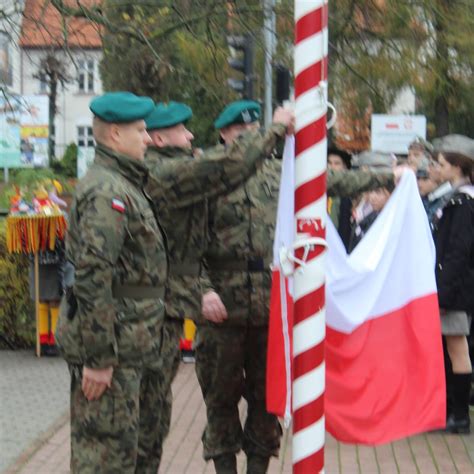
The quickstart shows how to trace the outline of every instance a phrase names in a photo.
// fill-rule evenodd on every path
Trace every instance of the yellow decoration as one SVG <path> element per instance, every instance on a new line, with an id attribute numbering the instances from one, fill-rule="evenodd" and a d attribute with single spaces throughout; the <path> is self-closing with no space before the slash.
<path id="1" fill-rule="evenodd" d="M 57 239 L 64 240 L 67 224 L 64 215 L 60 213 L 49 215 L 9 215 L 7 218 L 7 248 L 10 253 L 36 253 L 43 250 L 54 250 Z"/>
<path id="2" fill-rule="evenodd" d="M 183 332 L 184 330 L 184 339 L 192 341 L 194 341 L 194 339 L 196 331 L 196 326 L 194 322 L 190 319 L 185 318 Z"/>
<path id="3" fill-rule="evenodd" d="M 57 192 L 57 193 L 61 194 L 63 192 L 63 188 L 60 182 L 56 180 L 53 180 L 53 185 Z"/>
<path id="4" fill-rule="evenodd" d="M 327 199 L 327 213 L 330 215 L 332 211 L 332 209 L 333 199 L 329 197 Z"/>

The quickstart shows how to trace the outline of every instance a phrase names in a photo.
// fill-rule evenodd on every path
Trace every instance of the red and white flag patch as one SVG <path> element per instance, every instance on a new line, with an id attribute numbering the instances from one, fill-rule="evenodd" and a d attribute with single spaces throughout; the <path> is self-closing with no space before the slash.
<path id="1" fill-rule="evenodd" d="M 125 206 L 124 202 L 116 198 L 115 198 L 113 199 L 112 200 L 112 209 L 113 209 L 121 213 L 125 213 Z"/>

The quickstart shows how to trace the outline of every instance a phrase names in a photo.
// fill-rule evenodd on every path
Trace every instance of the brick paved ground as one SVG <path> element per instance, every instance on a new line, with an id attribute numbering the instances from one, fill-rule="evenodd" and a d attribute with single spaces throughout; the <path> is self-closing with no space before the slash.
<path id="1" fill-rule="evenodd" d="M 9 465 L 40 436 L 45 434 L 58 417 L 67 412 L 69 403 L 68 371 L 65 362 L 59 358 L 36 358 L 33 351 L 0 351 L 0 472 Z"/>
<path id="2" fill-rule="evenodd" d="M 398 473 L 407 474 L 416 473 L 429 474 L 433 473 L 446 474 L 455 473 L 474 474 L 474 435 L 464 436 L 449 436 L 437 433 L 431 433 L 413 437 L 375 448 L 342 444 L 328 436 L 326 447 L 326 472 L 346 474 Z M 171 433 L 164 447 L 164 454 L 160 474 L 209 474 L 214 472 L 211 464 L 206 464 L 202 459 L 202 451 L 200 438 L 205 422 L 204 406 L 198 383 L 194 374 L 194 365 L 182 365 L 174 385 L 174 406 Z M 69 472 L 69 426 L 67 418 L 63 417 L 45 436 L 27 449 L 22 456 L 5 474 L 65 474 Z M 279 459 L 272 460 L 269 474 L 291 474 L 291 437 L 287 431 L 283 439 L 283 444 Z M 239 455 L 239 473 L 245 473 L 245 457 Z M 242 404 L 242 415 L 246 409 Z"/>

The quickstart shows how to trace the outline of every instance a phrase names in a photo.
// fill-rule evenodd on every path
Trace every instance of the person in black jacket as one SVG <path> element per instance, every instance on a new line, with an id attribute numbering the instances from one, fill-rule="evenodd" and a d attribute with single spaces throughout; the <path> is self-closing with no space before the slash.
<path id="1" fill-rule="evenodd" d="M 447 366 L 447 387 L 449 404 L 446 431 L 452 433 L 470 433 L 469 402 L 472 369 L 467 340 L 470 329 L 470 319 L 474 309 L 474 187 L 472 183 L 474 167 L 474 140 L 460 135 L 449 135 L 438 140 L 435 146 L 442 177 L 451 183 L 453 189 L 450 197 L 442 208 L 438 209 L 434 221 L 434 237 L 436 248 L 436 275 L 443 336 L 451 367 Z"/>
<path id="2" fill-rule="evenodd" d="M 346 250 L 348 252 L 352 225 L 352 201 L 350 197 L 333 197 L 328 197 L 328 213 L 335 226 L 337 229 Z M 328 148 L 328 169 L 336 171 L 342 171 L 351 169 L 351 155 L 345 151 L 339 149 L 334 146 Z"/>

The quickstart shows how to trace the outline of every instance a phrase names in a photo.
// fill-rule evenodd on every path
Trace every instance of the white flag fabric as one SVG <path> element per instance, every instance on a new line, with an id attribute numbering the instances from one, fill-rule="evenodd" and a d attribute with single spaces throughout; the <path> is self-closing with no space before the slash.
<path id="1" fill-rule="evenodd" d="M 368 320 L 398 309 L 414 299 L 436 293 L 436 284 L 434 271 L 436 254 L 427 217 L 419 195 L 414 172 L 406 171 L 385 207 L 357 247 L 348 257 L 336 230 L 329 219 L 327 229 L 328 253 L 326 294 L 327 298 L 327 324 L 332 328 L 348 334 Z"/>

